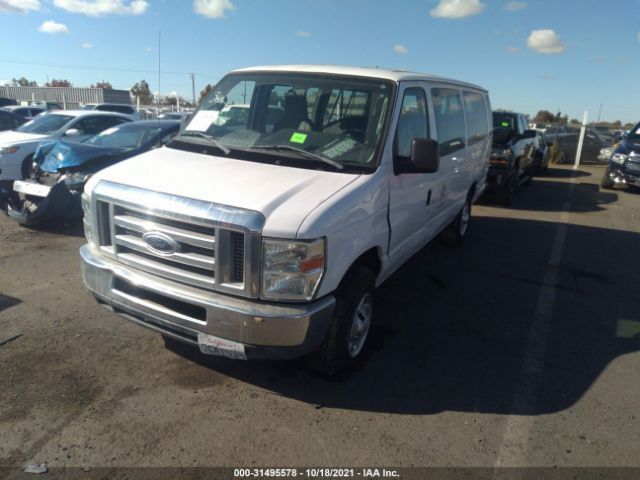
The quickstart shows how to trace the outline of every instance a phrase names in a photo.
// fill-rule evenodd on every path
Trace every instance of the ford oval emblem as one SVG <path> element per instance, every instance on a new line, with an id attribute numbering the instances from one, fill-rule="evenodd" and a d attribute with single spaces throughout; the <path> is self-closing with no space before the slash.
<path id="1" fill-rule="evenodd" d="M 163 255 L 170 255 L 175 253 L 178 249 L 179 245 L 173 238 L 161 232 L 153 231 L 144 234 L 142 238 L 146 245 L 147 249 L 156 254 Z"/>

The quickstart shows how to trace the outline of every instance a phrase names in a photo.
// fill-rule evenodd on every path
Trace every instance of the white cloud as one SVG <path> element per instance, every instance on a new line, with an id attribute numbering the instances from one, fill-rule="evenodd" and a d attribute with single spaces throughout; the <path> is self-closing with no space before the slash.
<path id="1" fill-rule="evenodd" d="M 408 53 L 408 51 L 407 47 L 401 44 L 394 44 L 393 47 L 394 52 L 398 53 L 399 54 L 404 54 Z"/>
<path id="2" fill-rule="evenodd" d="M 235 7 L 230 0 L 193 0 L 193 9 L 195 13 L 211 18 L 217 19 L 225 17 L 225 11 L 235 9 Z"/>
<path id="3" fill-rule="evenodd" d="M 25 13 L 29 11 L 37 11 L 41 9 L 41 5 L 39 0 L 0 0 L 0 13 Z"/>
<path id="4" fill-rule="evenodd" d="M 139 15 L 144 13 L 147 9 L 149 5 L 148 0 L 53 0 L 53 4 L 57 7 L 72 13 L 77 13 L 97 17 L 103 15 L 115 14 L 122 15 Z"/>
<path id="5" fill-rule="evenodd" d="M 510 1 L 504 5 L 504 9 L 508 11 L 515 11 L 519 10 L 526 9 L 528 6 L 527 2 L 521 1 Z"/>
<path id="6" fill-rule="evenodd" d="M 520 49 L 518 47 L 510 46 L 505 49 L 508 53 L 513 54 L 518 53 Z"/>
<path id="7" fill-rule="evenodd" d="M 66 25 L 49 20 L 43 23 L 38 29 L 40 32 L 52 34 L 61 33 L 67 33 L 70 31 Z"/>
<path id="8" fill-rule="evenodd" d="M 152 52 L 152 48 L 148 47 L 147 47 L 143 50 L 148 53 Z"/>
<path id="9" fill-rule="evenodd" d="M 0 86 L 8 86 L 12 83 L 8 80 L 0 80 Z"/>
<path id="10" fill-rule="evenodd" d="M 83 49 L 88 49 L 92 48 L 93 45 L 90 43 L 86 42 L 81 45 Z"/>
<path id="11" fill-rule="evenodd" d="M 542 29 L 538 30 L 533 30 L 527 40 L 527 46 L 538 53 L 547 54 L 554 54 L 563 53 L 567 47 L 565 45 L 561 40 L 558 34 L 554 30 L 548 29 Z"/>
<path id="12" fill-rule="evenodd" d="M 480 14 L 487 7 L 479 0 L 440 0 L 437 6 L 429 12 L 432 17 L 440 18 L 457 19 Z"/>
<path id="13" fill-rule="evenodd" d="M 297 31 L 295 34 L 300 37 L 307 38 L 312 36 L 312 34 L 311 32 L 303 31 Z"/>

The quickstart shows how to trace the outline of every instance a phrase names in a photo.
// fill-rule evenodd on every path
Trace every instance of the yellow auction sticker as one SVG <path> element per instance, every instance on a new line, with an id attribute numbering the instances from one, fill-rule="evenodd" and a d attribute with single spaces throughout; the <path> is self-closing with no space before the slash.
<path id="1" fill-rule="evenodd" d="M 307 134 L 297 132 L 292 134 L 289 141 L 292 143 L 297 143 L 301 144 L 305 143 L 305 142 L 307 138 Z"/>

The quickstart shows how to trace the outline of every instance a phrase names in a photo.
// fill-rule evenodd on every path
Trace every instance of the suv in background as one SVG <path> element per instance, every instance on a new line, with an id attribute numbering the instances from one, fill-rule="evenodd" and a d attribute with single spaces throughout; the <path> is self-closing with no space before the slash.
<path id="1" fill-rule="evenodd" d="M 133 120 L 140 120 L 141 118 L 139 113 L 134 106 L 125 104 L 100 103 L 102 104 L 84 104 L 79 110 L 93 110 L 113 112 L 124 114 L 129 116 Z"/>
<path id="2" fill-rule="evenodd" d="M 630 130 L 630 132 L 612 150 L 610 158 L 608 160 L 608 164 L 601 181 L 601 187 L 604 189 L 609 189 L 615 186 L 640 187 L 640 122 Z"/>
<path id="3" fill-rule="evenodd" d="M 506 206 L 510 204 L 518 186 L 529 184 L 533 176 L 534 162 L 536 151 L 536 139 L 537 135 L 535 131 L 528 129 L 528 124 L 525 114 L 499 110 L 493 112 L 493 140 L 488 179 L 488 188 L 497 194 L 499 202 Z"/>

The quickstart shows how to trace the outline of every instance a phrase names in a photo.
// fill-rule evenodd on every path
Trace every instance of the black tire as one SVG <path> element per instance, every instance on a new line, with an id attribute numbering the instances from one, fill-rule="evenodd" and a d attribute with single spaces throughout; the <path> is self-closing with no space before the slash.
<path id="1" fill-rule="evenodd" d="M 24 159 L 22 164 L 21 166 L 21 170 L 22 178 L 25 179 L 31 178 L 30 177 L 33 170 L 32 166 L 33 160 L 33 155 L 29 155 Z"/>
<path id="2" fill-rule="evenodd" d="M 465 203 L 460 211 L 449 225 L 440 233 L 439 238 L 441 241 L 447 245 L 452 246 L 460 245 L 468 235 L 471 217 L 472 200 L 473 192 L 469 192 Z"/>
<path id="3" fill-rule="evenodd" d="M 613 189 L 614 187 L 614 183 L 609 176 L 609 172 L 608 168 L 607 168 L 604 173 L 600 183 L 601 188 L 604 189 Z"/>
<path id="4" fill-rule="evenodd" d="M 519 180 L 518 181 L 517 171 L 511 172 L 511 174 L 506 184 L 496 192 L 497 194 L 497 202 L 504 206 L 509 206 L 512 202 L 516 192 L 518 186 Z"/>
<path id="5" fill-rule="evenodd" d="M 373 292 L 375 285 L 375 278 L 372 272 L 368 269 L 359 265 L 353 265 L 343 279 L 335 294 L 336 304 L 333 318 L 325 338 L 319 349 L 306 357 L 307 365 L 314 370 L 328 376 L 353 366 L 363 358 L 363 353 L 366 349 L 366 341 L 372 321 L 373 307 Z M 362 338 L 362 342 L 358 349 L 349 349 L 354 346 L 355 338 L 352 333 L 356 334 L 358 320 L 365 323 L 364 328 L 359 334 Z M 361 313 L 357 310 L 363 307 L 363 301 L 369 309 L 367 318 L 363 319 Z"/>

